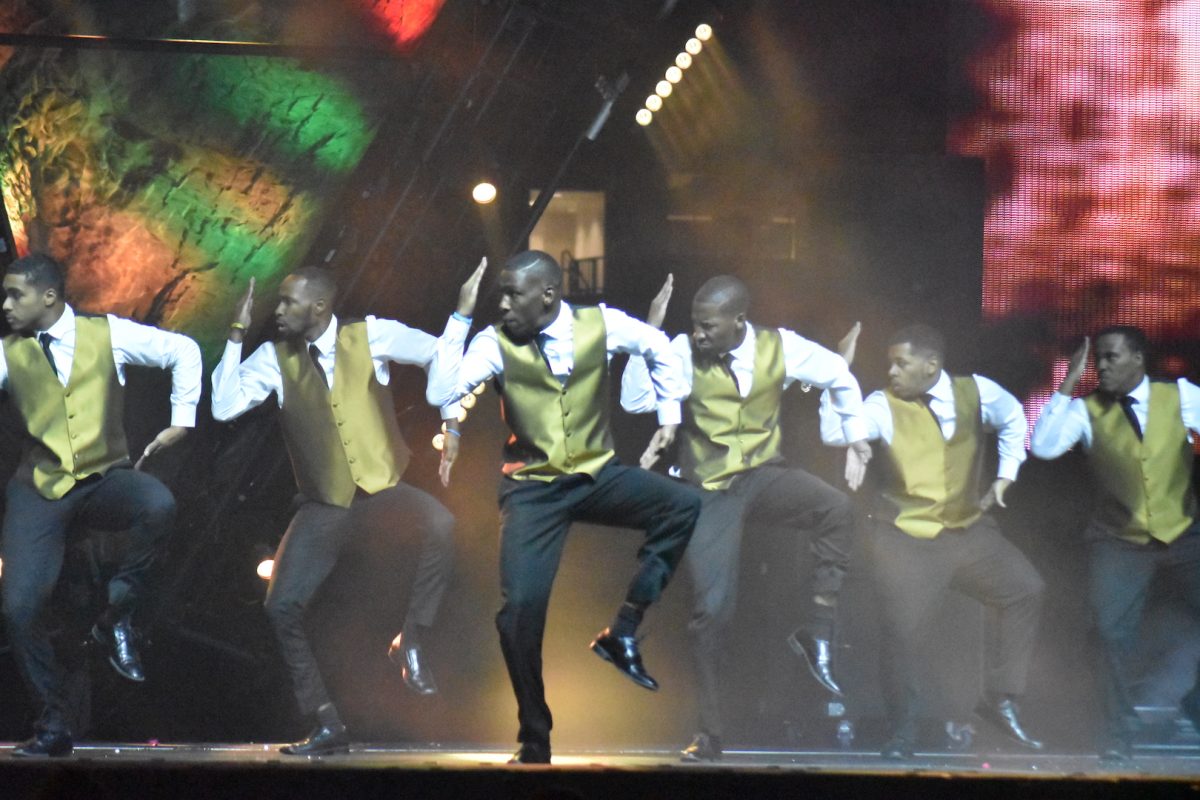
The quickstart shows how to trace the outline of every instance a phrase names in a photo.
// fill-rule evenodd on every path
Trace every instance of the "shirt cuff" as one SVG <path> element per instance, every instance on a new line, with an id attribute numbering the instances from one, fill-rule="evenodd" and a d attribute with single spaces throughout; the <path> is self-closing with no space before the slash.
<path id="1" fill-rule="evenodd" d="M 847 443 L 851 443 L 867 439 L 868 437 L 868 429 L 865 421 L 858 417 L 853 417 L 843 421 L 842 428 Z"/>
<path id="2" fill-rule="evenodd" d="M 236 342 L 226 339 L 225 348 L 223 358 L 230 357 L 237 357 L 240 362 L 240 357 L 243 347 L 243 342 Z"/>
<path id="3" fill-rule="evenodd" d="M 1044 406 L 1045 410 L 1057 410 L 1071 402 L 1072 398 L 1063 394 L 1056 390 L 1052 393 L 1050 398 Z"/>
<path id="4" fill-rule="evenodd" d="M 470 319 L 464 318 L 454 312 L 448 319 L 444 331 L 444 337 L 451 338 L 457 342 L 465 341 L 471 325 Z"/>
<path id="5" fill-rule="evenodd" d="M 195 427 L 196 412 L 196 406 L 193 404 L 181 404 L 172 406 L 171 419 L 172 426 L 185 427 Z"/>
<path id="6" fill-rule="evenodd" d="M 657 413 L 658 419 L 660 426 L 671 425 L 678 425 L 681 421 L 681 407 L 679 401 L 663 401 L 658 404 Z"/>
<path id="7" fill-rule="evenodd" d="M 472 322 L 472 318 L 467 316 L 463 316 L 456 311 L 453 311 L 451 317 L 453 319 L 464 323 L 469 326 Z"/>
<path id="8" fill-rule="evenodd" d="M 448 420 L 457 420 L 461 413 L 461 407 L 460 402 L 456 401 L 441 407 L 441 417 L 443 421 Z"/>
<path id="9" fill-rule="evenodd" d="M 1009 458 L 1003 458 L 998 465 L 997 479 L 1007 479 L 1015 482 L 1020 468 L 1021 462 L 1015 459 Z"/>

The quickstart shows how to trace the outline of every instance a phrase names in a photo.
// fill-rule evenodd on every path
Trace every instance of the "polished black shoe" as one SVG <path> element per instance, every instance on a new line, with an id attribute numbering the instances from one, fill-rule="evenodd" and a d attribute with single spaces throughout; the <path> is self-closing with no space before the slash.
<path id="1" fill-rule="evenodd" d="M 522 744 L 510 759 L 507 764 L 551 764 L 551 753 L 549 745 L 528 742 Z"/>
<path id="2" fill-rule="evenodd" d="M 52 758 L 70 756 L 73 750 L 73 742 L 70 733 L 63 731 L 39 731 L 30 739 L 14 747 L 11 752 L 12 757 L 25 758 Z"/>
<path id="3" fill-rule="evenodd" d="M 316 756 L 348 752 L 350 742 L 346 726 L 340 723 L 335 725 L 320 725 L 311 732 L 304 740 L 281 747 L 280 752 L 287 755 Z"/>
<path id="4" fill-rule="evenodd" d="M 420 644 L 408 645 L 404 642 L 403 633 L 399 633 L 392 641 L 388 651 L 388 659 L 401 667 L 401 676 L 407 688 L 419 695 L 432 695 L 437 693 L 438 689 L 431 671 L 423 665 Z"/>
<path id="5" fill-rule="evenodd" d="M 597 655 L 610 663 L 640 686 L 655 692 L 659 687 L 657 681 L 647 673 L 643 665 L 636 638 L 615 636 L 606 627 L 589 646 Z"/>
<path id="6" fill-rule="evenodd" d="M 1017 702 L 1008 697 L 997 700 L 983 700 L 975 707 L 975 714 L 980 718 L 999 728 L 1007 737 L 1028 749 L 1035 750 L 1043 750 L 1043 743 L 1030 737 L 1023 729 L 1019 719 Z"/>
<path id="7" fill-rule="evenodd" d="M 690 745 L 681 751 L 681 761 L 687 763 L 710 762 L 722 759 L 722 750 L 720 738 L 706 733 L 697 733 Z"/>
<path id="8" fill-rule="evenodd" d="M 829 640 L 814 637 L 802 628 L 797 628 L 787 638 L 788 645 L 796 654 L 804 660 L 814 678 L 828 691 L 840 697 L 843 693 L 832 675 L 832 649 Z"/>
<path id="9" fill-rule="evenodd" d="M 109 649 L 109 661 L 118 674 L 130 681 L 143 682 L 145 678 L 136 644 L 137 634 L 132 626 L 129 616 L 124 616 L 109 628 L 98 621 L 93 627 L 91 633 L 94 640 Z"/>
<path id="10" fill-rule="evenodd" d="M 1100 761 L 1109 764 L 1116 764 L 1130 761 L 1133 757 L 1133 751 L 1131 739 L 1126 735 L 1109 735 L 1101 742 L 1098 753 Z"/>
<path id="11" fill-rule="evenodd" d="M 909 736 L 903 735 L 895 735 L 885 743 L 881 751 L 882 758 L 892 761 L 899 761 L 908 760 L 913 758 L 914 750 L 913 740 Z"/>

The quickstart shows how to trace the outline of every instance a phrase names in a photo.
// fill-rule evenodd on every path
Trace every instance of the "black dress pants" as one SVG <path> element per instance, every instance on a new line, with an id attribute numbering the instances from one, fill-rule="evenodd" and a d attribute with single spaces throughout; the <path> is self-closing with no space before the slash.
<path id="1" fill-rule="evenodd" d="M 689 624 L 698 676 L 700 731 L 717 736 L 722 735 L 719 676 L 721 671 L 722 637 L 735 613 L 742 534 L 745 526 L 784 526 L 806 536 L 814 559 L 813 572 L 806 588 L 810 595 L 837 595 L 847 568 L 854 531 L 852 507 L 847 495 L 804 470 L 768 465 L 739 474 L 726 490 L 702 491 L 702 509 L 684 559 L 693 586 L 693 615 Z M 829 638 L 828 622 L 823 623 L 826 630 L 818 630 L 822 622 L 805 617 L 801 619 L 823 638 Z"/>
<path id="2" fill-rule="evenodd" d="M 500 642 L 518 704 L 519 742 L 548 745 L 553 720 L 545 699 L 541 655 L 548 601 L 570 525 L 575 521 L 645 529 L 645 537 L 638 553 L 639 568 L 627 592 L 626 601 L 643 607 L 658 599 L 680 561 L 699 512 L 700 498 L 693 489 L 659 474 L 619 464 L 613 458 L 594 478 L 581 474 L 560 477 L 550 482 L 502 478 L 500 489 L 501 528 L 500 575 L 503 604 L 496 619 Z"/>
<path id="3" fill-rule="evenodd" d="M 292 680 L 300 712 L 310 716 L 330 700 L 305 628 L 306 608 L 334 568 L 344 547 L 369 530 L 385 530 L 406 541 L 419 556 L 405 622 L 431 627 L 453 566 L 453 516 L 436 498 L 403 482 L 375 494 L 356 496 L 348 509 L 307 500 L 298 508 L 277 550 L 274 568 L 264 604 Z"/>
<path id="4" fill-rule="evenodd" d="M 1004 538 L 992 516 L 985 515 L 964 530 L 944 530 L 933 539 L 918 539 L 883 521 L 876 522 L 870 544 L 872 571 L 880 602 L 884 644 L 882 668 L 886 702 L 895 733 L 912 737 L 917 723 L 924 667 L 938 656 L 928 650 L 929 627 L 941 597 L 953 588 L 995 610 L 995 625 L 989 627 L 984 682 L 988 694 L 1023 694 L 1034 645 L 1044 590 L 1043 579 L 1021 551 Z"/>
<path id="5" fill-rule="evenodd" d="M 111 468 L 106 474 L 81 481 L 59 500 L 44 499 L 30 484 L 14 478 L 7 484 L 7 501 L 0 552 L 4 569 L 2 582 L 3 612 L 18 669 L 40 709 L 37 725 L 41 730 L 66 731 L 68 718 L 62 666 L 57 661 L 47 630 L 46 617 L 50 599 L 61 572 L 68 533 L 74 524 L 102 530 L 129 530 L 130 546 L 107 586 L 108 606 L 119 616 L 133 611 L 144 598 L 147 576 L 173 523 L 176 504 L 169 490 L 158 479 L 146 473 L 126 468 Z"/>

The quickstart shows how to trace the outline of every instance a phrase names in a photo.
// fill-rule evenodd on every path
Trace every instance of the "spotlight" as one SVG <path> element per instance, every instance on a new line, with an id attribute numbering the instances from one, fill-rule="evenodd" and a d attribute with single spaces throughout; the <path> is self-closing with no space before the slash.
<path id="1" fill-rule="evenodd" d="M 713 36 L 713 30 L 710 25 L 703 23 L 695 29 L 695 37 L 701 41 L 704 42 L 708 41 Z"/>
<path id="2" fill-rule="evenodd" d="M 675 59 L 675 64 L 681 69 L 687 69 L 693 64 L 692 56 L 686 52 L 680 52 Z"/>
<path id="3" fill-rule="evenodd" d="M 649 95 L 645 102 L 645 108 L 652 112 L 657 112 L 663 107 L 663 99 L 656 94 Z"/>
<path id="4" fill-rule="evenodd" d="M 491 182 L 483 181 L 474 186 L 472 192 L 472 196 L 475 202 L 482 205 L 491 203 L 497 198 L 497 189 Z"/>
<path id="5" fill-rule="evenodd" d="M 642 126 L 646 126 L 650 124 L 653 118 L 653 114 L 648 108 L 643 108 L 638 111 L 635 116 L 635 119 L 638 124 Z"/>
<path id="6" fill-rule="evenodd" d="M 264 580 L 270 580 L 273 574 L 274 562 L 274 558 L 265 558 L 257 565 L 256 572 L 257 575 Z"/>
<path id="7" fill-rule="evenodd" d="M 677 66 L 671 66 L 666 71 L 665 78 L 671 83 L 678 83 L 682 80 L 683 74 L 682 70 Z"/>
<path id="8" fill-rule="evenodd" d="M 433 436 L 431 444 L 433 448 L 438 451 L 442 451 L 444 446 L 445 437 L 445 433 L 439 433 Z"/>
<path id="9" fill-rule="evenodd" d="M 685 47 L 686 52 L 694 56 L 698 55 L 701 51 L 703 46 L 700 40 L 696 38 L 691 38 L 686 42 Z"/>
<path id="10" fill-rule="evenodd" d="M 670 96 L 673 87 L 671 83 L 665 80 L 661 80 L 656 85 L 656 94 L 662 98 Z"/>

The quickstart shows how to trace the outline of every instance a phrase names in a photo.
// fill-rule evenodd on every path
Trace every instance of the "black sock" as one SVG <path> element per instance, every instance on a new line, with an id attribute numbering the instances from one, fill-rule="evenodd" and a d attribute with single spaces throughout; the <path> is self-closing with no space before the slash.
<path id="1" fill-rule="evenodd" d="M 420 644 L 422 636 L 422 630 L 427 627 L 407 619 L 402 629 L 402 637 L 406 646 L 413 647 Z"/>
<path id="2" fill-rule="evenodd" d="M 610 630 L 613 635 L 621 637 L 631 637 L 635 635 L 644 615 L 645 607 L 625 601 L 618 611 Z"/>
<path id="3" fill-rule="evenodd" d="M 837 607 L 814 602 L 810 604 L 808 612 L 802 627 L 815 638 L 828 641 L 832 639 L 832 634 Z"/>
<path id="4" fill-rule="evenodd" d="M 318 708 L 316 714 L 317 720 L 320 725 L 331 728 L 341 726 L 342 722 L 335 705 L 331 702 L 327 702 Z"/>

